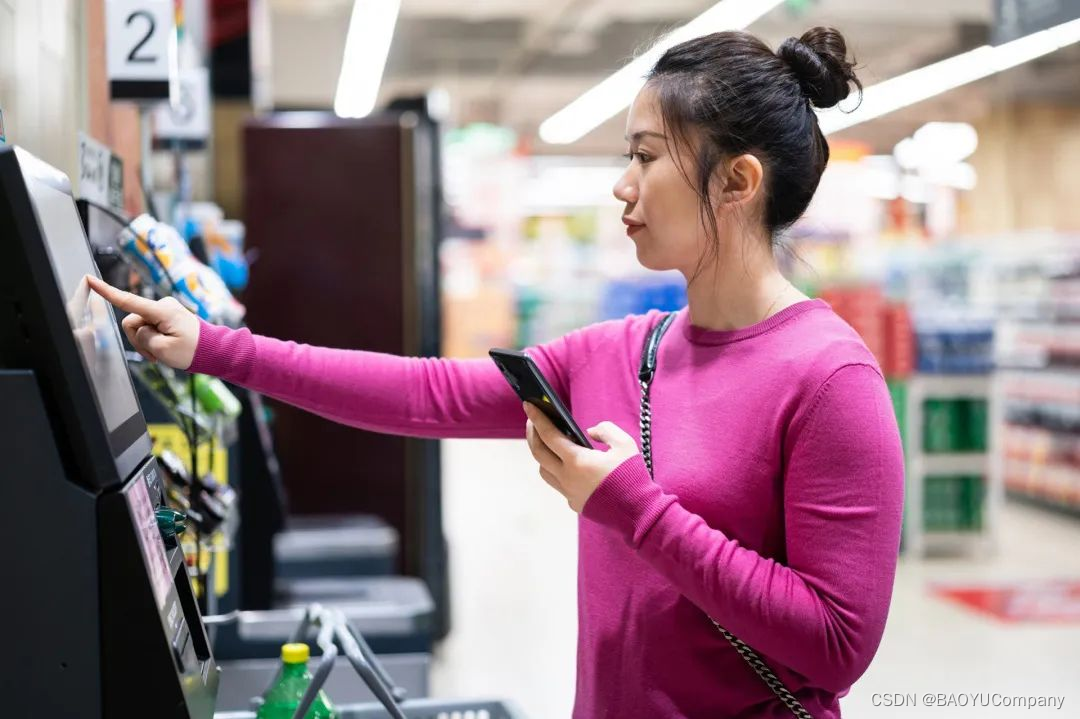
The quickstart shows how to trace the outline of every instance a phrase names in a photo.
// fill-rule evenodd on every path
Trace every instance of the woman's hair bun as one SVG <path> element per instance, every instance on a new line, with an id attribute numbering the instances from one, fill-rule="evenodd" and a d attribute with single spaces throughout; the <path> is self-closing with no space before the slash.
<path id="1" fill-rule="evenodd" d="M 814 27 L 798 38 L 789 38 L 783 42 L 777 51 L 777 55 L 789 65 L 797 77 L 805 95 L 815 107 L 822 108 L 832 107 L 850 95 L 852 85 L 862 91 L 862 86 L 855 73 L 854 62 L 848 58 L 846 42 L 839 31 L 830 27 Z"/>

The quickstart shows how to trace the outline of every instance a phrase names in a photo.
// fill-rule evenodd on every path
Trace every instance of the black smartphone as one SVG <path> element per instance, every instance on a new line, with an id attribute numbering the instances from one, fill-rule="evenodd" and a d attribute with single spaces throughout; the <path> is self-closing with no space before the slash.
<path id="1" fill-rule="evenodd" d="M 591 449 L 592 445 L 589 440 L 560 399 L 555 393 L 535 363 L 525 352 L 495 348 L 489 350 L 489 354 L 519 398 L 541 409 L 562 433 L 580 446 Z"/>

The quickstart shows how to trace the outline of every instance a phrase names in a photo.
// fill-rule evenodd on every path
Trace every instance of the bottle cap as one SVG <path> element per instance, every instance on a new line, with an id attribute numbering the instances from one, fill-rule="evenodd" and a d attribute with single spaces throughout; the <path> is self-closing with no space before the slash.
<path id="1" fill-rule="evenodd" d="M 283 645 L 281 655 L 283 662 L 290 664 L 298 664 L 305 663 L 309 660 L 310 654 L 310 650 L 308 645 L 303 643 L 288 643 Z"/>

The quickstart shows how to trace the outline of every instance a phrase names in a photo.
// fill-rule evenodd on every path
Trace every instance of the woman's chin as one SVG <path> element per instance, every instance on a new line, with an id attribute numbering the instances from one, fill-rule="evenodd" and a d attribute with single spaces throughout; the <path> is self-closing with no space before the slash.
<path id="1" fill-rule="evenodd" d="M 636 258 L 640 265 L 646 269 L 653 271 L 668 271 L 676 268 L 676 264 L 672 262 L 670 258 L 660 257 L 644 248 L 640 244 L 636 244 Z"/>

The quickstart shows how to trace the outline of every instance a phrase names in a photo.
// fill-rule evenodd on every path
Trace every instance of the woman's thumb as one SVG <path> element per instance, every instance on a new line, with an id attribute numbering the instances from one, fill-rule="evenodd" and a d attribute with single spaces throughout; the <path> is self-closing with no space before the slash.
<path id="1" fill-rule="evenodd" d="M 612 422 L 608 421 L 603 421 L 587 430 L 590 437 L 610 447 L 621 446 L 625 444 L 633 444 L 632 438 L 618 426 Z"/>

